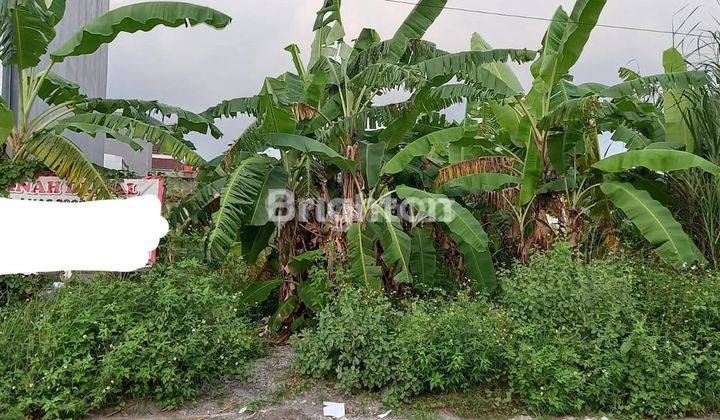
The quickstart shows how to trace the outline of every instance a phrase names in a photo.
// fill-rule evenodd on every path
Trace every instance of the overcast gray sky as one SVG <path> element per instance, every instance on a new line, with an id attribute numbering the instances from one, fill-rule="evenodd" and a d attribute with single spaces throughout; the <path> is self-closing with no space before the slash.
<path id="1" fill-rule="evenodd" d="M 312 23 L 322 0 L 186 0 L 218 9 L 234 18 L 228 29 L 218 31 L 206 28 L 178 29 L 161 28 L 152 32 L 120 36 L 110 47 L 109 97 L 155 99 L 198 112 L 224 99 L 256 94 L 264 78 L 292 69 L 291 57 L 282 49 L 293 42 L 299 44 L 307 57 L 312 39 Z M 627 65 L 646 74 L 662 72 L 661 55 L 673 42 L 672 36 L 597 27 L 580 61 L 573 70 L 577 82 L 617 83 L 617 69 Z M 548 23 L 445 10 L 425 37 L 446 51 L 468 50 L 471 33 L 478 32 L 495 47 L 538 48 Z M 701 6 L 691 20 L 707 29 L 719 29 L 713 18 L 720 15 L 717 0 L 693 0 L 687 3 L 676 0 L 609 0 L 600 23 L 668 30 L 673 29 L 673 15 L 685 5 L 690 8 L 674 19 L 679 26 L 688 10 Z M 344 0 L 342 12 L 348 40 L 354 39 L 363 27 L 371 27 L 379 31 L 383 38 L 389 38 L 411 9 L 410 5 L 389 3 L 383 0 Z M 567 0 L 449 0 L 448 6 L 551 18 L 556 7 L 561 4 L 569 11 L 575 1 Z M 203 157 L 212 158 L 223 152 L 250 121 L 246 117 L 220 124 L 226 135 L 222 140 L 199 137 L 193 139 Z M 111 0 L 111 8 L 117 8 L 140 0 Z M 529 66 L 518 70 L 524 84 L 529 82 Z"/>

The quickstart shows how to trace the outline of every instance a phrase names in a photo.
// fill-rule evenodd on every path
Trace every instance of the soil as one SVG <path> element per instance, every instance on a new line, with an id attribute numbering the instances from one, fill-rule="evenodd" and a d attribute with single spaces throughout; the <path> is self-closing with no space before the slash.
<path id="1" fill-rule="evenodd" d="M 148 401 L 136 401 L 126 402 L 124 406 L 106 409 L 93 415 L 90 419 L 123 419 L 146 420 L 183 419 L 250 419 L 261 420 L 329 419 L 323 416 L 323 401 L 346 403 L 346 419 L 378 419 L 378 416 L 388 411 L 374 398 L 367 396 L 350 396 L 329 386 L 308 385 L 305 381 L 293 375 L 291 365 L 293 357 L 292 349 L 288 346 L 273 348 L 268 356 L 258 360 L 248 374 L 248 379 L 241 381 L 228 381 L 221 387 L 220 392 L 209 392 L 191 405 L 168 411 L 161 410 Z M 385 419 L 390 420 L 405 417 L 394 417 L 391 412 Z"/>
<path id="2" fill-rule="evenodd" d="M 178 419 L 238 419 L 277 420 L 330 419 L 323 416 L 323 401 L 344 403 L 346 407 L 346 419 L 353 420 L 377 419 L 390 410 L 379 402 L 379 396 L 371 394 L 348 395 L 327 384 L 302 379 L 292 370 L 293 352 L 289 346 L 273 348 L 267 357 L 257 360 L 245 380 L 227 381 L 214 391 L 208 391 L 197 401 L 187 406 L 172 410 L 161 410 L 149 401 L 132 401 L 124 403 L 121 407 L 109 408 L 94 414 L 91 419 L 173 420 Z M 392 411 L 383 417 L 387 420 L 420 418 L 425 419 L 452 420 L 464 418 L 451 414 L 452 407 L 458 404 L 452 393 L 435 400 L 425 401 L 420 399 L 402 413 Z M 477 412 L 485 412 L 482 418 L 498 418 L 514 420 L 534 420 L 529 416 L 519 415 L 508 412 L 494 412 L 492 405 L 481 406 Z M 465 398 L 463 404 L 483 404 L 477 393 L 474 398 Z M 606 417 L 586 417 L 581 420 L 607 420 Z M 557 420 L 579 420 L 571 417 L 564 417 Z"/>

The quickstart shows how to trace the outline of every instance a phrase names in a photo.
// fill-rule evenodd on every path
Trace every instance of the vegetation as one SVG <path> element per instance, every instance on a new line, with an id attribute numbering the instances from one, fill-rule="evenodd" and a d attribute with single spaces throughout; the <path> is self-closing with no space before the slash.
<path id="1" fill-rule="evenodd" d="M 681 198 L 675 202 L 674 209 L 680 220 L 698 244 L 714 267 L 720 266 L 720 211 L 720 183 L 715 176 L 694 169 L 689 171 L 679 173 L 672 177 L 669 184 L 671 191 L 668 196 L 675 195 Z M 711 83 L 704 88 L 682 93 L 682 101 L 685 105 L 683 112 L 683 121 L 693 142 L 693 152 L 715 164 L 720 164 L 720 88 L 718 83 L 720 75 L 720 39 L 715 33 L 715 42 L 710 43 L 700 51 L 703 61 L 697 66 L 711 74 Z"/>
<path id="2" fill-rule="evenodd" d="M 203 385 L 212 385 L 221 378 L 242 375 L 253 358 L 261 354 L 262 346 L 253 327 L 245 316 L 238 294 L 227 290 L 223 279 L 193 259 L 178 264 L 155 268 L 150 272 L 123 280 L 111 275 L 98 275 L 88 279 L 72 280 L 51 299 L 42 294 L 24 305 L 12 305 L 0 310 L 0 412 L 8 416 L 54 418 L 77 418 L 102 405 L 115 403 L 122 398 L 154 398 L 163 407 L 175 407 L 184 401 L 197 397 Z"/>
<path id="3" fill-rule="evenodd" d="M 180 230 L 193 225 L 208 225 L 207 258 L 220 262 L 231 249 L 240 249 L 248 266 L 260 265 L 259 273 L 275 270 L 282 279 L 278 314 L 287 335 L 293 321 L 319 292 L 307 282 L 308 261 L 323 253 L 330 281 L 321 290 L 333 289 L 336 272 L 345 271 L 357 286 L 405 295 L 433 287 L 440 258 L 461 283 L 488 294 L 498 289 L 493 261 L 510 262 L 565 239 L 591 256 L 600 256 L 619 247 L 617 232 L 628 226 L 650 243 L 665 262 L 679 268 L 707 262 L 705 256 L 674 216 L 664 194 L 674 177 L 698 173 L 715 183 L 720 166 L 704 158 L 685 116 L 690 109 L 685 98 L 712 82 L 707 70 L 690 70 L 676 49 L 665 52 L 665 74 L 642 77 L 624 68 L 621 85 L 574 84 L 570 71 L 579 59 L 605 4 L 604 0 L 578 0 L 570 14 L 559 7 L 538 52 L 521 49 L 494 49 L 478 34 L 473 35 L 469 52 L 448 53 L 420 39 L 441 11 L 446 1 L 421 0 L 391 40 L 381 41 L 374 29 L 364 29 L 351 46 L 345 42 L 339 0 L 326 0 L 313 27 L 316 36 L 309 64 L 302 63 L 297 45 L 288 46 L 297 71 L 268 79 L 257 96 L 227 100 L 201 114 L 210 119 L 247 114 L 258 119 L 205 173 L 201 188 L 173 212 L 172 219 Z M 273 191 L 288 190 L 295 201 L 312 210 L 333 208 L 328 218 L 280 211 L 287 219 L 274 224 Z M 614 140 L 626 142 L 628 151 L 602 160 L 599 133 L 614 132 Z M 508 62 L 532 62 L 533 87 L 526 94 Z M 409 100 L 389 105 L 376 105 L 376 98 L 395 89 L 407 91 Z M 465 117 L 459 121 L 448 121 L 442 111 L 453 103 L 466 103 Z M 281 150 L 279 159 L 259 154 L 270 147 Z M 422 203 L 442 203 L 442 211 Z M 386 205 L 392 198 L 409 204 Z M 409 217 L 399 217 L 410 207 Z"/>
<path id="4" fill-rule="evenodd" d="M 396 310 L 383 295 L 348 289 L 318 315 L 318 325 L 294 341 L 300 371 L 318 378 L 332 378 L 338 386 L 348 390 L 384 390 L 386 400 L 394 401 L 427 392 L 459 391 L 480 385 L 492 389 L 505 389 L 532 413 L 547 415 L 605 413 L 666 417 L 715 412 L 718 408 L 718 335 L 720 278 L 716 274 L 658 269 L 655 262 L 620 256 L 585 264 L 577 261 L 568 245 L 562 243 L 545 254 L 531 257 L 530 262 L 500 276 L 503 291 L 496 303 L 461 296 L 451 303 L 408 302 Z"/>
<path id="5" fill-rule="evenodd" d="M 525 411 L 543 415 L 609 413 L 625 416 L 663 417 L 717 413 L 720 403 L 720 276 L 720 156 L 720 39 L 703 46 L 701 62 L 688 62 L 676 47 L 663 52 L 664 73 L 646 76 L 622 67 L 620 85 L 576 84 L 571 73 L 603 12 L 607 0 L 577 0 L 569 13 L 558 7 L 538 50 L 493 48 L 480 34 L 473 34 L 468 52 L 447 52 L 422 39 L 448 1 L 420 0 L 390 40 L 382 40 L 376 31 L 367 27 L 348 44 L 338 0 L 324 0 L 313 26 L 315 37 L 308 63 L 297 45 L 287 46 L 295 71 L 266 78 L 256 96 L 226 100 L 198 114 L 152 101 L 87 98 L 76 85 L 52 73 L 53 63 L 92 52 L 122 33 L 184 24 L 225 28 L 231 18 L 209 8 L 174 2 L 150 2 L 123 7 L 93 21 L 51 55 L 47 69 L 38 69 L 64 10 L 64 0 L 14 0 L 0 4 L 0 58 L 20 69 L 18 113 L 0 105 L 0 188 L 30 177 L 42 166 L 78 185 L 84 198 L 110 197 L 105 177 L 63 134 L 69 131 L 106 135 L 139 150 L 139 139 L 200 168 L 197 190 L 178 189 L 167 215 L 174 228 L 161 247 L 160 267 L 122 279 L 105 274 L 50 287 L 55 276 L 11 276 L 0 280 L 0 413 L 35 417 L 75 417 L 124 398 L 151 397 L 170 408 L 198 395 L 201 386 L 245 371 L 249 360 L 262 352 L 252 322 L 267 323 L 267 340 L 280 344 L 291 336 L 301 374 L 330 380 L 346 391 L 381 391 L 387 403 L 396 404 L 424 394 L 444 392 L 483 393 L 480 406 L 516 403 Z M 214 122 L 243 114 L 257 118 L 223 155 L 206 164 L 183 137 L 191 131 L 221 136 Z M 624 152 L 604 157 L 599 140 L 604 133 L 626 146 Z M 526 93 L 510 63 L 529 64 L 532 85 Z M 383 105 L 382 97 L 400 91 L 408 99 Z M 451 121 L 446 109 L 462 103 L 464 114 Z M 33 117 L 34 102 L 45 101 L 50 108 Z"/>
<path id="6" fill-rule="evenodd" d="M 189 132 L 220 134 L 216 127 L 197 114 L 153 101 L 103 99 L 89 98 L 81 92 L 78 85 L 52 72 L 53 65 L 69 58 L 94 53 L 102 46 L 114 40 L 119 34 L 151 30 L 158 26 L 173 27 L 204 24 L 216 28 L 223 28 L 231 22 L 231 18 L 213 9 L 179 2 L 150 2 L 121 7 L 95 19 L 79 30 L 73 37 L 43 60 L 56 34 L 55 27 L 64 16 L 66 0 L 12 0 L 0 4 L 0 57 L 4 66 L 17 69 L 18 109 L 15 115 L 5 102 L 0 103 L 0 161 L 10 159 L 15 162 L 31 159 L 39 161 L 58 175 L 77 186 L 79 195 L 88 198 L 109 198 L 114 195 L 97 168 L 64 134 L 69 131 L 85 133 L 92 137 L 103 135 L 127 144 L 135 151 L 142 149 L 137 139 L 156 145 L 161 152 L 183 160 L 192 165 L 200 165 L 205 162 L 182 137 Z M 178 119 L 170 126 L 154 118 L 154 114 Z M 41 100 L 48 106 L 39 112 L 36 105 Z M 17 181 L 23 177 L 13 177 L 10 181 Z M 42 61 L 50 62 L 41 68 Z"/>

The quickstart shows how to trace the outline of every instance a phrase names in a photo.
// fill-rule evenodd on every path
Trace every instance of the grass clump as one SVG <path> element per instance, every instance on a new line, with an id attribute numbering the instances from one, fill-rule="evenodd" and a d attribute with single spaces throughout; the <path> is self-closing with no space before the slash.
<path id="1" fill-rule="evenodd" d="M 60 290 L 54 298 L 37 297 L 25 305 L 8 307 L 0 311 L 0 412 L 10 415 L 52 418 L 80 417 L 93 409 L 127 398 L 154 398 L 162 407 L 174 407 L 186 400 L 197 397 L 203 385 L 213 383 L 224 377 L 241 375 L 248 367 L 250 361 L 263 351 L 255 329 L 240 312 L 235 295 L 223 289 L 221 279 L 193 260 L 166 267 L 157 267 L 146 274 L 124 280 L 112 275 L 98 275 L 88 279 L 75 280 Z"/>

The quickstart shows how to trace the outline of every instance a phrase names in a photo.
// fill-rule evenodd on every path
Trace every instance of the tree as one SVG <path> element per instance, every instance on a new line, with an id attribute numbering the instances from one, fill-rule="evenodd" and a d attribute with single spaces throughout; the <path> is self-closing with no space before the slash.
<path id="1" fill-rule="evenodd" d="M 346 270 L 350 281 L 375 289 L 404 293 L 422 284 L 433 285 L 438 252 L 478 290 L 489 293 L 496 287 L 492 256 L 508 244 L 513 255 L 523 257 L 563 236 L 580 245 L 592 227 L 599 227 L 606 246 L 615 246 L 613 218 L 620 208 L 667 261 L 677 265 L 699 258 L 693 245 L 665 207 L 653 202 L 652 196 L 641 188 L 640 166 L 653 173 L 695 167 L 715 172 L 714 166 L 686 152 L 667 150 L 637 150 L 601 161 L 598 136 L 599 130 L 619 130 L 640 119 L 644 108 L 637 97 L 657 88 L 674 89 L 705 84 L 705 73 L 682 71 L 628 81 L 611 87 L 594 84 L 574 85 L 569 72 L 578 60 L 605 5 L 605 0 L 578 0 L 570 16 L 558 8 L 539 53 L 523 49 L 493 49 L 480 35 L 474 35 L 469 52 L 449 53 L 420 38 L 443 8 L 445 1 L 421 0 L 392 39 L 383 42 L 374 30 L 365 28 L 352 45 L 345 43 L 339 1 L 327 0 L 320 11 L 314 27 L 316 36 L 309 64 L 302 63 L 299 46 L 288 46 L 297 72 L 266 79 L 259 95 L 225 101 L 202 114 L 209 119 L 247 114 L 258 118 L 205 176 L 207 183 L 172 214 L 176 225 L 209 222 L 208 258 L 219 261 L 232 249 L 240 249 L 248 263 L 279 267 L 282 282 L 277 320 L 288 322 L 304 302 L 309 307 L 328 285 L 309 284 L 305 270 L 317 255 L 329 255 L 328 274 Z M 331 206 L 333 199 L 341 199 L 337 210 L 329 220 L 291 218 L 277 226 L 267 220 L 267 197 L 270 189 L 290 190 L 298 202 L 310 197 L 315 206 Z M 526 95 L 509 62 L 532 62 L 533 87 Z M 375 97 L 397 88 L 409 92 L 409 100 L 389 105 L 375 105 Z M 441 111 L 456 103 L 466 103 L 465 119 L 449 122 Z M 410 218 L 399 218 L 396 207 L 383 205 L 387 198 L 409 200 Z M 417 204 L 425 202 L 446 203 L 444 219 L 436 209 Z M 279 159 L 260 154 L 270 147 L 281 151 Z"/>
<path id="2" fill-rule="evenodd" d="M 80 195 L 89 198 L 110 198 L 112 193 L 98 171 L 88 159 L 63 133 L 70 131 L 82 132 L 92 136 L 103 134 L 129 145 L 136 151 L 142 148 L 135 140 L 143 140 L 155 145 L 164 153 L 169 154 L 192 165 L 202 165 L 204 161 L 182 137 L 189 132 L 211 133 L 219 138 L 219 130 L 202 117 L 187 111 L 153 101 L 125 100 L 110 100 L 90 98 L 80 92 L 79 86 L 52 72 L 53 65 L 69 58 L 93 53 L 123 32 L 149 31 L 158 26 L 205 25 L 220 29 L 230 24 L 230 17 L 210 8 L 177 2 L 149 2 L 121 7 L 95 19 L 82 28 L 67 42 L 49 55 L 49 63 L 45 69 L 38 68 L 56 34 L 54 27 L 62 20 L 65 9 L 65 0 L 8 0 L 0 5 L 0 56 L 5 66 L 15 66 L 19 73 L 19 108 L 16 115 L 4 103 L 0 104 L 0 159 L 4 156 L 15 160 L 36 159 L 76 186 Z M 50 107 L 33 118 L 30 111 L 38 100 L 44 100 Z M 168 125 L 153 118 L 154 114 L 177 118 L 176 124 Z"/>
<path id="3" fill-rule="evenodd" d="M 478 290 L 492 291 L 496 285 L 488 237 L 477 218 L 453 200 L 447 201 L 451 217 L 444 223 L 435 223 L 436 215 L 415 207 L 414 220 L 402 220 L 383 203 L 388 198 L 443 201 L 444 195 L 429 192 L 430 178 L 421 168 L 425 166 L 430 172 L 447 159 L 443 156 L 430 155 L 429 150 L 437 144 L 474 140 L 480 131 L 477 123 L 449 122 L 440 111 L 455 103 L 489 97 L 507 98 L 518 91 L 479 66 L 491 63 L 532 60 L 537 53 L 526 50 L 497 50 L 449 54 L 420 39 L 444 7 L 445 0 L 421 0 L 390 40 L 382 41 L 376 31 L 365 28 L 352 45 L 346 44 L 338 0 L 327 0 L 319 12 L 314 26 L 315 38 L 309 63 L 303 63 L 298 45 L 287 47 L 297 71 L 266 79 L 260 92 L 255 96 L 224 101 L 201 114 L 209 119 L 247 114 L 258 118 L 216 164 L 214 171 L 205 172 L 206 183 L 171 215 L 176 225 L 211 222 L 207 243 L 208 258 L 219 260 L 238 244 L 247 262 L 276 261 L 284 281 L 281 287 L 281 306 L 277 317 L 284 321 L 303 303 L 311 308 L 318 287 L 307 283 L 305 270 L 312 259 L 321 253 L 329 256 L 328 271 L 332 274 L 340 268 L 347 268 L 350 280 L 370 288 L 401 291 L 434 281 L 437 240 L 451 245 L 460 270 Z M 266 202 L 269 190 L 284 189 L 293 193 L 297 201 L 312 199 L 313 206 L 331 207 L 334 199 L 342 203 L 329 220 L 294 218 L 278 226 L 268 221 Z M 410 92 L 409 100 L 389 105 L 375 105 L 375 98 L 397 88 Z M 280 159 L 259 154 L 269 147 L 280 151 Z M 448 84 L 455 77 L 461 82 Z"/>
<path id="4" fill-rule="evenodd" d="M 666 53 L 666 74 L 644 77 L 625 71 L 626 82 L 610 87 L 592 83 L 575 85 L 569 72 L 578 60 L 605 5 L 605 0 L 579 0 L 569 16 L 562 8 L 558 9 L 544 38 L 541 54 L 531 67 L 534 80 L 529 94 L 504 100 L 479 103 L 476 112 L 493 118 L 499 127 L 499 153 L 483 150 L 471 157 L 478 159 L 503 158 L 520 162 L 513 170 L 522 174 L 515 189 L 505 189 L 500 196 L 513 215 L 514 226 L 507 237 L 519 246 L 518 254 L 524 259 L 532 249 L 545 247 L 559 237 L 566 237 L 576 245 L 586 239 L 591 230 L 599 231 L 606 247 L 617 247 L 612 216 L 619 208 L 669 264 L 681 266 L 704 260 L 701 254 L 668 209 L 656 200 L 652 190 L 661 173 L 697 168 L 716 173 L 716 166 L 692 154 L 691 142 L 676 105 L 682 103 L 680 90 L 707 84 L 707 73 L 700 71 L 689 71 L 677 61 L 677 54 Z M 462 187 L 464 193 L 481 193 L 494 185 L 487 179 L 498 180 L 482 170 L 451 181 L 451 186 Z M 615 140 L 626 141 L 631 151 L 601 160 L 599 133 L 603 131 L 615 132 Z M 663 91 L 665 106 L 664 120 L 658 118 L 658 106 L 646 102 L 642 97 Z M 508 69 L 502 69 L 506 79 L 514 80 Z M 481 49 L 484 42 L 477 36 L 474 44 Z M 639 129 L 653 136 L 648 139 Z"/>

